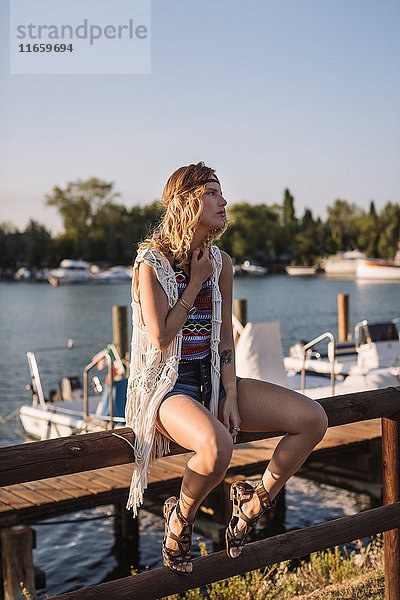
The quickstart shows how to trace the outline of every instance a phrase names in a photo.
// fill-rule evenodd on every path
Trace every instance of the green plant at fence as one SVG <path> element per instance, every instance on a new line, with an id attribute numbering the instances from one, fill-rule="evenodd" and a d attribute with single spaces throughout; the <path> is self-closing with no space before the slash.
<path id="1" fill-rule="evenodd" d="M 207 596 L 198 588 L 189 591 L 184 594 L 169 596 L 161 600 L 202 600 L 206 597 L 210 600 L 263 600 L 289 600 L 301 594 L 306 594 L 333 584 L 340 584 L 355 577 L 374 571 L 376 573 L 383 572 L 383 548 L 382 535 L 378 535 L 365 547 L 361 541 L 356 541 L 356 549 L 349 553 L 346 548 L 342 551 L 337 547 L 323 551 L 312 553 L 308 560 L 302 560 L 297 567 L 293 567 L 293 561 L 289 560 L 261 569 L 212 583 L 206 586 Z M 199 546 L 202 556 L 207 556 L 206 543 L 200 542 Z M 132 574 L 137 573 L 132 568 Z"/>

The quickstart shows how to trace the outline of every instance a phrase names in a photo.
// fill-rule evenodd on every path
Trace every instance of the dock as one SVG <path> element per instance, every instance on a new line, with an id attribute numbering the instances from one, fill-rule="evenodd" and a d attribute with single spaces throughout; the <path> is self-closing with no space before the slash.
<path id="1" fill-rule="evenodd" d="M 0 488 L 0 528 L 31 523 L 44 517 L 107 504 L 116 504 L 125 503 L 132 473 L 132 464 L 125 464 L 30 482 L 11 485 Z M 362 464 L 365 463 L 365 471 L 370 470 L 370 448 L 375 439 L 379 443 L 375 445 L 380 448 L 381 424 L 379 418 L 329 428 L 324 438 L 317 446 L 304 467 L 307 472 L 312 473 L 313 464 L 323 465 L 327 463 L 327 475 L 322 471 L 323 481 L 329 481 L 329 466 L 337 465 L 335 478 L 341 463 L 340 456 L 344 457 L 343 464 L 362 474 Z M 245 477 L 261 473 L 270 459 L 277 442 L 276 437 L 239 444 L 234 450 L 232 460 L 226 476 L 227 480 L 238 475 Z M 149 486 L 144 497 L 165 497 L 177 491 L 189 454 L 179 454 L 158 459 L 152 467 L 149 477 Z M 379 482 L 370 483 L 380 488 Z"/>

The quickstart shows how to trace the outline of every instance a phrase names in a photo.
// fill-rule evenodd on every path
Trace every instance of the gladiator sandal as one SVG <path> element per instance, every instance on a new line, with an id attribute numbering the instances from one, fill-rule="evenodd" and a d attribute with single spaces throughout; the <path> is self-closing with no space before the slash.
<path id="1" fill-rule="evenodd" d="M 232 516 L 228 525 L 225 536 L 227 553 L 230 558 L 236 558 L 240 555 L 245 542 L 246 537 L 254 528 L 262 514 L 276 504 L 275 500 L 271 501 L 270 497 L 261 480 L 254 488 L 245 481 L 237 481 L 232 484 L 230 490 L 230 498 L 233 502 L 232 511 Z M 261 509 L 259 513 L 250 519 L 242 510 L 243 503 L 247 502 L 252 499 L 255 493 L 258 497 L 261 505 Z M 245 523 L 245 527 L 239 531 L 234 531 L 241 518 Z M 240 550 L 235 556 L 231 552 L 232 548 Z"/>
<path id="2" fill-rule="evenodd" d="M 187 575 L 191 573 L 185 570 L 179 570 L 178 566 L 191 561 L 191 545 L 193 528 L 194 522 L 189 522 L 182 514 L 179 505 L 179 500 L 175 497 L 170 497 L 165 502 L 163 508 L 163 512 L 165 519 L 165 532 L 164 539 L 162 543 L 162 552 L 164 559 L 165 565 L 175 572 L 181 575 Z M 182 526 L 181 534 L 177 535 L 172 532 L 169 525 L 171 516 L 174 510 L 178 519 Z M 168 537 L 177 543 L 178 549 L 172 550 L 165 545 Z"/>

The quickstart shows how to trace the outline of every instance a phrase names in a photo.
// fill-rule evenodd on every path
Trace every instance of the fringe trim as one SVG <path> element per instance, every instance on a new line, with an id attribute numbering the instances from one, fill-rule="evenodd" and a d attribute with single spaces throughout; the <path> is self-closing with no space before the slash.
<path id="1" fill-rule="evenodd" d="M 132 427 L 135 434 L 134 448 L 135 462 L 126 509 L 133 508 L 133 517 L 137 516 L 139 507 L 143 502 L 143 494 L 148 485 L 148 473 L 155 459 L 169 454 L 170 440 L 155 429 L 157 412 L 163 398 L 174 386 L 178 376 L 178 367 L 181 353 L 182 333 L 178 333 L 169 350 L 161 352 L 151 347 L 151 343 L 145 343 L 146 328 L 140 324 L 140 309 L 137 298 L 132 294 L 132 326 L 131 365 L 126 404 L 126 425 Z M 217 416 L 218 408 L 220 373 L 218 347 L 220 339 L 221 315 L 221 297 L 218 282 L 222 267 L 222 260 L 219 248 L 212 245 L 211 252 L 214 265 L 212 280 L 212 299 L 213 307 L 211 345 L 212 359 L 212 371 L 211 375 L 212 389 L 210 412 Z M 167 295 L 170 307 L 175 304 L 177 297 L 177 288 L 175 275 L 167 259 L 153 250 L 149 249 L 137 257 L 134 267 L 132 293 L 134 290 L 134 281 L 138 264 L 143 260 L 155 269 L 157 276 Z M 153 363 L 161 368 L 161 375 L 151 382 L 151 390 L 135 389 L 135 379 L 145 367 Z"/>

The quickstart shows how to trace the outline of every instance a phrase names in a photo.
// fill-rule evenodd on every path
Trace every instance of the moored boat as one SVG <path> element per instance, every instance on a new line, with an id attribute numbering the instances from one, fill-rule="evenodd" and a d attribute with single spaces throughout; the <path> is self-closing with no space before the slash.
<path id="1" fill-rule="evenodd" d="M 87 283 L 92 279 L 92 275 L 89 263 L 84 261 L 69 259 L 63 259 L 57 269 L 51 269 L 48 273 L 48 282 L 54 287 L 61 285 L 70 284 Z"/>
<path id="2" fill-rule="evenodd" d="M 356 275 L 357 279 L 376 280 L 396 280 L 400 281 L 400 262 L 391 261 L 387 261 L 379 259 L 359 259 L 357 262 L 357 266 Z"/>
<path id="3" fill-rule="evenodd" d="M 317 268 L 316 266 L 298 265 L 289 265 L 285 267 L 285 269 L 288 275 L 295 276 L 308 276 L 315 275 Z"/>
<path id="4" fill-rule="evenodd" d="M 251 262 L 251 261 L 247 260 L 241 265 L 241 269 L 242 271 L 245 275 L 256 276 L 263 276 L 267 274 L 268 272 L 268 268 L 262 266 Z"/>
<path id="5" fill-rule="evenodd" d="M 364 372 L 371 369 L 396 367 L 400 366 L 400 345 L 399 332 L 397 328 L 400 319 L 374 322 L 363 320 L 355 325 L 353 340 L 332 343 L 332 340 L 324 349 L 320 345 L 304 351 L 307 342 L 299 342 L 291 346 L 288 356 L 284 358 L 285 369 L 289 372 L 300 372 L 304 364 L 305 371 L 312 374 L 329 375 L 333 368 L 335 375 L 339 375 L 345 378 L 357 368 Z"/>
<path id="6" fill-rule="evenodd" d="M 20 406 L 18 416 L 26 434 L 29 438 L 42 440 L 98 431 L 125 425 L 124 415 L 127 380 L 123 364 L 114 345 L 110 344 L 98 353 L 84 369 L 83 374 L 84 386 L 78 377 L 63 377 L 58 390 L 50 390 L 48 396 L 44 393 L 35 354 L 31 352 L 27 353 L 28 362 L 31 376 L 31 383 L 29 387 L 32 393 L 32 404 Z M 96 366 L 102 363 L 107 362 L 108 372 L 105 382 L 101 383 L 97 375 L 93 379 L 93 385 L 95 393 L 89 394 L 89 383 L 88 379 L 89 371 Z"/>
<path id="7" fill-rule="evenodd" d="M 265 380 L 304 393 L 308 396 L 316 398 L 399 385 L 400 377 L 400 346 L 399 333 L 396 328 L 399 319 L 382 323 L 370 323 L 363 321 L 356 326 L 357 336 L 354 348 L 349 347 L 337 348 L 344 353 L 336 358 L 336 343 L 332 333 L 326 332 L 306 345 L 304 344 L 296 364 L 292 362 L 287 370 L 287 364 L 284 360 L 278 322 L 247 323 L 245 328 L 234 318 L 234 327 L 238 337 L 236 348 L 236 369 L 239 376 Z M 326 338 L 331 340 L 328 355 L 324 357 L 315 352 L 313 345 Z M 306 360 L 304 367 L 312 374 L 302 375 L 304 356 Z M 311 361 L 315 363 L 314 372 L 309 367 Z M 328 385 L 327 376 L 332 380 Z M 311 352 L 306 352 L 309 346 Z M 345 364 L 347 358 L 350 364 Z"/>
<path id="8" fill-rule="evenodd" d="M 327 275 L 355 275 L 357 266 L 357 260 L 367 258 L 366 255 L 358 250 L 352 250 L 348 251 L 340 252 L 330 256 L 321 263 Z"/>
<path id="9" fill-rule="evenodd" d="M 92 280 L 93 283 L 98 283 L 117 284 L 126 282 L 131 280 L 132 275 L 130 267 L 119 266 L 115 266 L 108 269 L 100 272 L 93 275 Z"/>

